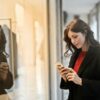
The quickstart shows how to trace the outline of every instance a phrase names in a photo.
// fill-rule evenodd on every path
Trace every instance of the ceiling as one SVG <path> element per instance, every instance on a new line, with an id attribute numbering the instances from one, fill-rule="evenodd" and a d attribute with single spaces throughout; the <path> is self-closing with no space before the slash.
<path id="1" fill-rule="evenodd" d="M 99 2 L 100 2 L 100 0 L 63 0 L 62 5 L 64 11 L 67 11 L 68 14 L 87 14 L 94 8 L 96 3 Z"/>

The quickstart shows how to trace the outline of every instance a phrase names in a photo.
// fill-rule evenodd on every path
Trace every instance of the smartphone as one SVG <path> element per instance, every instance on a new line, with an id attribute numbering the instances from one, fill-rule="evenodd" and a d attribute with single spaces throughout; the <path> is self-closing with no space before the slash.
<path id="1" fill-rule="evenodd" d="M 59 69 L 63 68 L 63 65 L 60 63 L 56 63 L 56 67 Z"/>
<path id="2" fill-rule="evenodd" d="M 72 68 L 66 68 L 68 71 L 72 73 L 72 71 L 73 73 Z"/>

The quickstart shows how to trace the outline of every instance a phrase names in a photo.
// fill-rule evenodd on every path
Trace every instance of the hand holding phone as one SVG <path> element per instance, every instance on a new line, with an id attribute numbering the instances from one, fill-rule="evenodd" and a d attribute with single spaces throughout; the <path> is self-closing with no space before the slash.
<path id="1" fill-rule="evenodd" d="M 67 68 L 65 69 L 69 72 L 68 73 L 70 72 L 71 74 L 73 71 L 73 69 L 71 68 Z"/>
<path id="2" fill-rule="evenodd" d="M 60 63 L 56 63 L 56 64 L 57 69 L 61 70 L 59 69 L 63 68 L 63 65 Z"/>
<path id="3" fill-rule="evenodd" d="M 73 72 L 72 68 L 65 67 L 60 63 L 56 63 L 56 66 L 59 73 L 64 80 L 67 81 L 67 79 L 66 75 L 69 73 L 73 73 Z"/>

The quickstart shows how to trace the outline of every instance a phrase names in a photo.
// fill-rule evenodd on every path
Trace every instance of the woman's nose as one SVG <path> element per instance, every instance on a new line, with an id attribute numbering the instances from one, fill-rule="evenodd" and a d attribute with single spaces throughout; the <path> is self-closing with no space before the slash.
<path id="1" fill-rule="evenodd" d="M 75 40 L 73 39 L 71 40 L 72 44 L 76 45 L 75 44 Z"/>

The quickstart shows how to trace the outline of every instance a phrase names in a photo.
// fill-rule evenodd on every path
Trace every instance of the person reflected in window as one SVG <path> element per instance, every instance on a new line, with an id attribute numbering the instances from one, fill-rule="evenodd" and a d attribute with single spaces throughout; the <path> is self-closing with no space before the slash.
<path id="1" fill-rule="evenodd" d="M 0 27 L 0 98 L 1 96 L 1 95 L 6 94 L 8 93 L 4 90 L 6 89 L 10 89 L 13 85 L 13 78 L 12 74 L 9 69 L 9 64 L 8 66 L 7 59 L 8 55 L 5 51 L 6 42 L 6 38 L 1 26 Z M 3 100 L 5 100 L 4 98 Z"/>
<path id="2" fill-rule="evenodd" d="M 64 31 L 64 40 L 66 44 L 66 50 L 65 55 L 68 54 L 68 51 L 72 51 L 70 61 L 68 67 L 63 66 L 63 67 L 58 68 L 58 71 L 61 76 L 61 80 L 60 87 L 62 89 L 69 89 L 69 93 L 68 100 L 100 100 L 100 45 L 98 41 L 94 39 L 93 32 L 90 28 L 88 24 L 82 20 L 80 19 L 73 19 L 66 27 Z"/>

